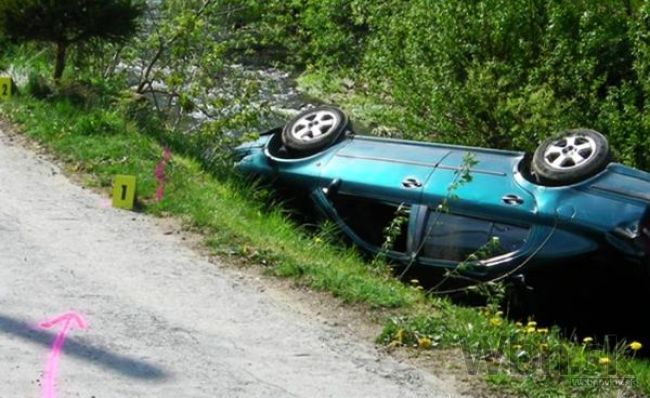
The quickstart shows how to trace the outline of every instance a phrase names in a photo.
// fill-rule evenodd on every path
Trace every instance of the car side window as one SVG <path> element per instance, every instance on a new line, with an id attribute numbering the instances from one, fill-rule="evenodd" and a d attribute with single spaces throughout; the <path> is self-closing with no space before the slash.
<path id="1" fill-rule="evenodd" d="M 386 229 L 396 217 L 396 213 L 400 204 L 386 202 L 344 194 L 337 194 L 330 199 L 335 209 L 344 222 L 351 228 L 358 237 L 373 246 L 377 247 L 381 247 L 386 237 Z M 408 220 L 401 225 L 401 231 L 392 244 L 392 250 L 399 252 L 406 252 L 406 242 L 408 231 Z M 408 216 L 410 209 L 408 206 L 404 206 L 405 215 Z"/>
<path id="2" fill-rule="evenodd" d="M 461 262 L 466 260 L 469 256 L 484 246 L 494 237 L 498 238 L 498 244 L 490 254 L 489 258 L 516 251 L 524 245 L 529 233 L 529 228 L 520 227 L 476 218 L 453 214 L 435 212 L 431 211 L 429 215 L 425 232 L 421 255 L 426 258 Z"/>

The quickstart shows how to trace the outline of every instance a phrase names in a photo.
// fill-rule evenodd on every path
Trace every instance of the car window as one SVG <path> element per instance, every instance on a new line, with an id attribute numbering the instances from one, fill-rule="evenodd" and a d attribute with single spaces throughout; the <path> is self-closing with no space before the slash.
<path id="1" fill-rule="evenodd" d="M 377 247 L 381 247 L 386 238 L 386 229 L 396 217 L 396 213 L 400 204 L 380 201 L 350 195 L 339 194 L 332 196 L 331 201 L 338 214 L 343 220 L 355 233 L 360 238 L 371 245 Z M 408 220 L 401 225 L 401 232 L 392 244 L 392 250 L 402 252 L 406 252 L 406 242 L 408 227 Z M 411 207 L 402 205 L 407 219 Z"/>
<path id="2" fill-rule="evenodd" d="M 426 258 L 463 262 L 472 254 L 486 245 L 492 237 L 498 238 L 498 245 L 490 254 L 490 258 L 515 251 L 522 247 L 526 241 L 529 232 L 528 228 L 494 222 L 486 220 L 446 213 L 430 212 L 425 230 L 425 235 L 421 255 Z"/>

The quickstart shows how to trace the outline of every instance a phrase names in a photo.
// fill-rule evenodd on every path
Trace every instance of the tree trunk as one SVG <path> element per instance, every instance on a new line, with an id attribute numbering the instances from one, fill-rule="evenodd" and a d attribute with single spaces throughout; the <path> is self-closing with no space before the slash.
<path id="1" fill-rule="evenodd" d="M 56 50 L 56 58 L 54 74 L 54 79 L 57 83 L 61 78 L 65 68 L 65 61 L 67 50 L 68 43 L 64 42 L 58 42 Z"/>

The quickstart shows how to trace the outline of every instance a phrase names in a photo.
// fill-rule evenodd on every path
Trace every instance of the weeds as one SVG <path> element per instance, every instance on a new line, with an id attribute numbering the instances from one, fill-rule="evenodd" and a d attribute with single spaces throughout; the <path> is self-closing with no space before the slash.
<path id="1" fill-rule="evenodd" d="M 461 349 L 469 374 L 487 375 L 490 381 L 497 381 L 509 390 L 518 394 L 529 396 L 563 396 L 567 395 L 598 396 L 614 390 L 631 392 L 641 387 L 640 382 L 634 375 L 634 363 L 627 359 L 633 352 L 628 344 L 607 341 L 601 346 L 596 346 L 591 338 L 581 342 L 571 342 L 562 337 L 558 329 L 539 327 L 534 321 L 513 323 L 506 320 L 501 312 L 488 307 L 480 313 L 443 304 L 439 314 L 418 316 L 407 318 L 393 318 L 385 327 L 377 341 L 392 347 L 409 346 L 424 349 L 422 342 L 430 342 L 433 347 L 457 347 Z M 547 390 L 542 390 L 540 386 L 546 386 Z"/>

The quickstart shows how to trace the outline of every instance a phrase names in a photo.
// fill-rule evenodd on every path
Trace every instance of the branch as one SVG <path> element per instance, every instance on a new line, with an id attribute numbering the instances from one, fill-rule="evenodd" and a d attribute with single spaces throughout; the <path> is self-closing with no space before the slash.
<path id="1" fill-rule="evenodd" d="M 150 75 L 155 65 L 159 60 L 165 50 L 182 36 L 183 31 L 179 31 L 165 42 L 160 37 L 160 43 L 157 51 L 145 69 L 145 71 L 141 78 L 141 82 L 136 91 L 136 92 L 141 94 L 150 79 Z M 204 2 L 194 15 L 195 20 L 201 17 L 216 0 L 205 0 Z M 214 16 L 226 15 L 245 8 L 245 5 L 240 7 L 234 8 L 217 13 L 214 14 Z"/>
<path id="2" fill-rule="evenodd" d="M 154 56 L 151 60 L 146 68 L 144 73 L 141 77 L 141 81 L 136 91 L 138 94 L 142 94 L 147 84 L 151 86 L 150 75 L 154 66 L 161 56 L 164 49 L 162 42 Z"/>

